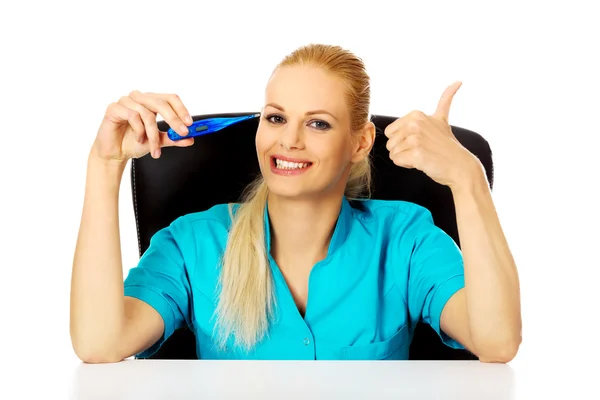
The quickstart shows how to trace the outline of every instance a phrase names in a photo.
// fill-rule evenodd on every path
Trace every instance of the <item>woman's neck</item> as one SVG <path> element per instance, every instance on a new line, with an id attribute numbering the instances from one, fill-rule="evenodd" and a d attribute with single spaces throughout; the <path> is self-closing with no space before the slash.
<path id="1" fill-rule="evenodd" d="M 269 194 L 268 207 L 270 221 L 272 229 L 271 238 L 271 253 L 276 262 L 280 265 L 285 265 L 293 268 L 312 265 L 326 257 L 330 241 L 336 226 L 342 203 L 340 196 L 325 197 L 315 201 L 307 200 L 292 200 Z"/>

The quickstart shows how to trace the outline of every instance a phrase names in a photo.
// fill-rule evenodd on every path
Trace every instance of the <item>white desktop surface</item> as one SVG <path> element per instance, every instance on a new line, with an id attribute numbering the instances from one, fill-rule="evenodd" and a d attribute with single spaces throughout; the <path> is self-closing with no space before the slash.
<path id="1" fill-rule="evenodd" d="M 535 373 L 535 368 L 525 370 L 521 376 L 508 364 L 491 364 L 474 361 L 409 361 L 344 362 L 326 361 L 276 361 L 134 360 L 130 359 L 116 364 L 80 364 L 75 367 L 69 399 L 143 399 L 147 400 L 164 399 L 351 399 L 479 399 L 533 399 L 543 394 L 567 394 L 576 395 L 578 399 L 600 399 L 597 392 L 593 394 L 587 390 L 580 392 L 582 387 L 561 385 L 562 391 L 551 389 L 557 381 L 549 377 Z"/>
<path id="2" fill-rule="evenodd" d="M 565 356 L 562 360 L 549 352 L 545 358 L 531 357 L 506 364 L 488 364 L 475 361 L 347 361 L 341 362 L 319 361 L 222 361 L 196 360 L 192 361 L 142 360 L 129 360 L 111 364 L 84 364 L 73 356 L 66 358 L 57 350 L 55 356 L 7 358 L 3 360 L 3 372 L 0 376 L 0 400 L 41 399 L 141 399 L 145 400 L 166 399 L 285 399 L 396 399 L 435 400 L 456 399 L 466 400 L 505 399 L 543 400 L 547 399 L 600 400 L 600 371 L 595 358 L 588 353 L 578 358 Z"/>

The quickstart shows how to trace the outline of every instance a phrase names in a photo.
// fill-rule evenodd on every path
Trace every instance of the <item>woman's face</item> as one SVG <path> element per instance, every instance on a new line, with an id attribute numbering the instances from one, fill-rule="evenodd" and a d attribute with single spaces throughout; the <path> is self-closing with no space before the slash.
<path id="1" fill-rule="evenodd" d="M 270 192 L 279 196 L 299 198 L 309 198 L 333 192 L 343 194 L 349 171 L 350 164 L 356 156 L 356 147 L 351 140 L 350 117 L 345 101 L 346 89 L 341 81 L 320 68 L 302 66 L 280 68 L 274 72 L 266 88 L 265 102 L 256 136 L 257 153 L 261 171 Z"/>

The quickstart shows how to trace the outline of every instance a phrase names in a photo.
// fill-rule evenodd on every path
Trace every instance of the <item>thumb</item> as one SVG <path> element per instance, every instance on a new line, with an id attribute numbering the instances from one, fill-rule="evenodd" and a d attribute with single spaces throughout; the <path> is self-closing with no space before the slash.
<path id="1" fill-rule="evenodd" d="M 454 96 L 458 90 L 462 85 L 462 81 L 457 81 L 445 89 L 440 99 L 436 110 L 434 116 L 439 118 L 443 120 L 447 123 L 449 119 L 450 108 Z"/>

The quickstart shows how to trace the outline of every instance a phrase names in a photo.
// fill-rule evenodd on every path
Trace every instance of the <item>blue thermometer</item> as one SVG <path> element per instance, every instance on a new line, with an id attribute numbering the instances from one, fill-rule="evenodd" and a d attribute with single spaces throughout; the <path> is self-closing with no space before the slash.
<path id="1" fill-rule="evenodd" d="M 199 136 L 216 132 L 239 122 L 253 118 L 260 117 L 260 112 L 255 114 L 236 117 L 229 117 L 207 118 L 194 121 L 192 125 L 188 126 L 189 133 L 185 136 L 181 136 L 171 128 L 166 132 L 169 138 L 174 141 L 181 140 L 186 138 Z"/>

